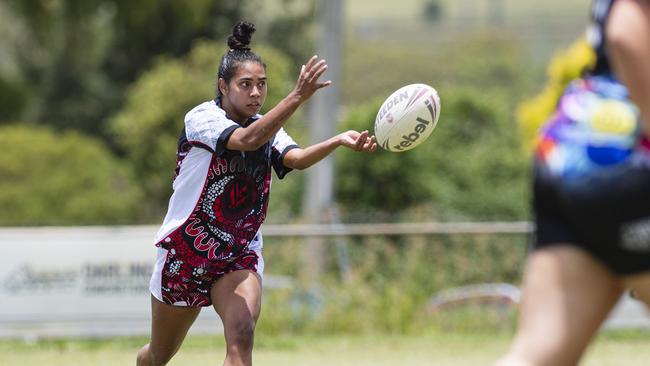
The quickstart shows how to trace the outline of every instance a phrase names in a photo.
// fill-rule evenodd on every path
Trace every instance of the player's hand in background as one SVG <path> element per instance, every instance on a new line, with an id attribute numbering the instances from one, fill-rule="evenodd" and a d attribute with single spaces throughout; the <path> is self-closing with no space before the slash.
<path id="1" fill-rule="evenodd" d="M 298 80 L 294 89 L 293 92 L 299 99 L 301 103 L 310 98 L 317 90 L 331 85 L 331 79 L 320 83 L 319 78 L 324 74 L 328 67 L 325 59 L 318 59 L 318 56 L 314 55 L 308 61 L 305 65 L 302 65 Z"/>

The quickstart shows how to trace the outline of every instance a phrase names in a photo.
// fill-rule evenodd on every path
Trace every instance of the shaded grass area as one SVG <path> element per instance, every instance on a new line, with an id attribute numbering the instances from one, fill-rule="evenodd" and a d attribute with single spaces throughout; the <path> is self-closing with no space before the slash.
<path id="1" fill-rule="evenodd" d="M 489 365 L 508 348 L 511 332 L 488 332 L 483 330 L 478 332 L 452 332 L 448 334 L 437 332 L 414 335 L 363 335 L 357 336 L 335 335 L 318 337 L 310 336 L 270 336 L 258 335 L 254 357 L 255 363 L 261 365 L 333 365 L 352 366 L 379 365 Z M 3 365 L 21 365 L 28 366 L 45 364 L 54 366 L 95 365 L 93 366 L 134 364 L 135 352 L 147 339 L 138 337 L 97 340 L 46 340 L 33 342 L 11 341 L 0 342 L 0 359 Z M 650 330 L 638 331 L 608 331 L 600 334 L 584 360 L 583 365 L 590 366 L 621 365 L 646 365 L 650 355 Z M 170 365 L 205 364 L 220 364 L 224 354 L 224 342 L 220 336 L 190 336 Z"/>

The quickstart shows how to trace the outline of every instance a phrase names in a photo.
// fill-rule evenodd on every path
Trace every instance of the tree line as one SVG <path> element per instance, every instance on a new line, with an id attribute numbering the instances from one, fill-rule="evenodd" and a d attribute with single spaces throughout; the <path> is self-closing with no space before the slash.
<path id="1" fill-rule="evenodd" d="M 6 151 L 0 157 L 0 225 L 54 225 L 159 223 L 170 195 L 176 144 L 185 112 L 195 105 L 214 96 L 216 69 L 232 24 L 250 14 L 252 4 L 226 0 L 189 2 L 142 0 L 137 5 L 123 0 L 2 0 L 0 6 L 2 28 L 11 30 L 0 45 L 6 57 L 0 68 L 0 142 Z M 523 47 L 515 40 L 497 33 L 467 36 L 451 41 L 442 49 L 374 41 L 358 43 L 346 38 L 343 87 L 343 118 L 336 122 L 339 129 L 372 129 L 379 105 L 393 89 L 416 81 L 436 86 L 442 98 L 442 113 L 436 130 L 426 143 L 404 154 L 380 151 L 372 155 L 356 155 L 342 150 L 335 155 L 336 197 L 344 221 L 457 220 L 511 220 L 527 218 L 528 153 L 523 148 L 514 112 L 524 96 L 537 90 Z M 265 109 L 274 106 L 293 86 L 299 65 L 313 50 L 313 2 L 297 11 L 283 12 L 263 21 L 253 46 L 267 63 L 270 87 Z M 299 220 L 304 176 L 300 171 L 274 183 L 269 221 Z M 285 127 L 299 142 L 306 143 L 305 114 L 297 113 Z M 297 1 L 285 0 L 286 7 Z"/>

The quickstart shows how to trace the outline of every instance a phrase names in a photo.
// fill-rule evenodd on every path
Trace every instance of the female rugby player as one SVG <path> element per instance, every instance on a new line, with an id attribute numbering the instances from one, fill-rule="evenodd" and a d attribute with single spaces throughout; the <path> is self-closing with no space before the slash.
<path id="1" fill-rule="evenodd" d="M 272 169 L 281 180 L 291 169 L 305 169 L 322 159 L 341 145 L 357 151 L 373 152 L 377 142 L 366 132 L 348 131 L 302 150 L 282 128 L 292 113 L 318 90 L 329 85 L 330 81 L 318 81 L 328 68 L 325 61 L 314 56 L 302 67 L 295 88 L 277 105 L 264 115 L 258 114 L 267 96 L 267 78 L 264 61 L 248 47 L 255 26 L 247 22 L 239 22 L 228 40 L 229 50 L 222 57 L 218 74 L 217 98 L 199 105 L 187 113 L 178 146 L 175 176 L 167 214 L 156 238 L 157 259 L 150 284 L 152 307 L 152 332 L 150 342 L 137 353 L 137 365 L 165 365 L 178 350 L 186 334 L 202 307 L 212 306 L 222 319 L 227 349 L 224 365 L 251 365 L 255 324 L 260 313 L 263 269 L 261 225 L 265 218 L 270 192 Z"/>
<path id="2" fill-rule="evenodd" d="M 572 83 L 566 90 L 559 103 L 556 112 L 541 131 L 535 159 L 533 194 L 536 234 L 524 277 L 521 316 L 517 333 L 508 353 L 497 364 L 501 366 L 516 365 L 576 365 L 593 337 L 624 291 L 630 288 L 643 303 L 650 304 L 650 139 L 650 0 L 594 0 L 592 10 L 592 22 L 587 34 L 597 54 L 596 65 L 585 77 Z"/>

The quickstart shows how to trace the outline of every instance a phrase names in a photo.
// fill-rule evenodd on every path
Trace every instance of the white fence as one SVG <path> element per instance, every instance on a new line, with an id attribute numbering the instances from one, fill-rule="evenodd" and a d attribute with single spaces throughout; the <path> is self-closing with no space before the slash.
<path id="1" fill-rule="evenodd" d="M 148 283 L 155 251 L 152 244 L 155 227 L 140 227 L 58 228 L 13 228 L 0 230 L 0 245 L 4 259 L 0 271 L 0 337 L 94 336 L 100 335 L 145 334 L 150 330 Z M 208 321 L 215 327 L 218 322 L 215 318 Z M 197 325 L 206 322 L 197 320 Z"/>
<path id="2" fill-rule="evenodd" d="M 91 337 L 123 335 L 144 335 L 150 332 L 150 298 L 148 292 L 148 284 L 155 252 L 152 240 L 158 226 L 134 226 L 136 227 L 0 228 L 0 250 L 3 255 L 0 267 L 0 338 L 33 338 L 59 336 Z M 323 225 L 266 225 L 263 230 L 265 236 L 327 236 L 419 234 L 525 234 L 531 231 L 530 223 L 450 223 Z M 624 298 L 606 324 L 613 327 L 650 326 L 650 317 L 640 304 Z M 214 311 L 203 311 L 189 333 L 218 333 L 222 331 L 220 321 Z M 265 274 L 265 288 L 281 283 L 271 274 Z"/>

